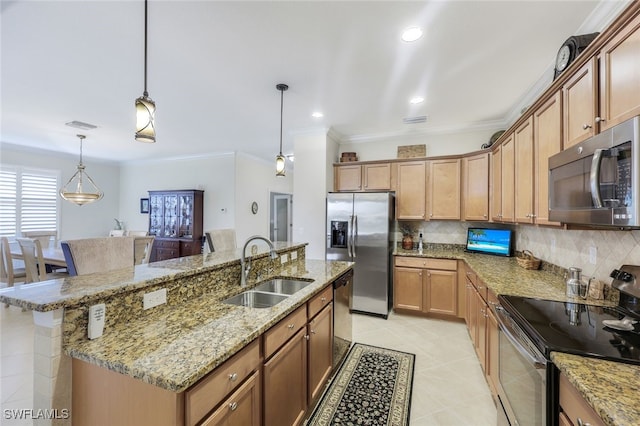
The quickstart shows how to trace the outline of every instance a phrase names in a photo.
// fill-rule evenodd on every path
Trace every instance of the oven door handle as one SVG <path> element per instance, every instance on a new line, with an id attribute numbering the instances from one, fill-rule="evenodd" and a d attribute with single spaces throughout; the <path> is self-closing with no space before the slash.
<path id="1" fill-rule="evenodd" d="M 532 351 L 527 349 L 513 334 L 510 329 L 510 328 L 502 317 L 505 316 L 512 317 L 503 307 L 499 305 L 495 307 L 497 315 L 497 319 L 501 330 L 519 353 L 529 361 L 537 369 L 542 369 L 546 368 L 546 359 Z"/>

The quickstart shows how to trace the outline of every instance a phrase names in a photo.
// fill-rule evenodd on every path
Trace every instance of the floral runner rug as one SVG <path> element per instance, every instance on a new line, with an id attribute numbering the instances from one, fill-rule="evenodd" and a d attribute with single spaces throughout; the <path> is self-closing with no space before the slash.
<path id="1" fill-rule="evenodd" d="M 310 426 L 350 425 L 405 426 L 409 425 L 410 404 L 414 370 L 415 355 L 384 348 L 355 343 L 318 403 L 306 424 Z"/>

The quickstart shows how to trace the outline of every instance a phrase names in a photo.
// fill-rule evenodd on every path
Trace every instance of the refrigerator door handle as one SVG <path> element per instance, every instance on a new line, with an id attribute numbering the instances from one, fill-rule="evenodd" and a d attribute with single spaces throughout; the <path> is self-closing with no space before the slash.
<path id="1" fill-rule="evenodd" d="M 354 222 L 353 241 L 352 250 L 353 254 L 353 258 L 356 258 L 357 236 L 358 238 L 358 219 L 357 215 L 354 215 Z"/>
<path id="2" fill-rule="evenodd" d="M 353 230 L 353 216 L 350 216 L 348 228 L 347 243 L 348 254 L 349 258 L 353 257 L 352 251 L 352 247 L 353 241 L 352 242 Z"/>

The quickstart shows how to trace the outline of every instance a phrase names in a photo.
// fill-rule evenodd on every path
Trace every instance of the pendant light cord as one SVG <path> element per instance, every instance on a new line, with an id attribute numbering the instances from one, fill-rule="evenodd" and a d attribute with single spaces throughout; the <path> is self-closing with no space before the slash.
<path id="1" fill-rule="evenodd" d="M 281 91 L 281 117 L 280 136 L 280 150 L 279 155 L 282 156 L 282 139 L 283 119 L 283 94 L 284 90 L 282 88 Z"/>
<path id="2" fill-rule="evenodd" d="M 148 98 L 147 85 L 147 27 L 148 15 L 147 10 L 148 6 L 148 2 L 149 1 L 145 0 L 145 8 L 144 41 L 144 89 L 143 96 Z"/>

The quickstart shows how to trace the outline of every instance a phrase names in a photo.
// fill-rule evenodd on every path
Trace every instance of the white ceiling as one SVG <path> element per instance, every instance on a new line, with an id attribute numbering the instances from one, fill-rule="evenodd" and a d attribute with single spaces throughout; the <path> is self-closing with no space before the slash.
<path id="1" fill-rule="evenodd" d="M 284 82 L 291 87 L 284 94 L 284 154 L 292 153 L 295 134 L 332 129 L 342 141 L 365 140 L 409 134 L 475 129 L 500 129 L 507 125 L 523 96 L 539 85 L 551 84 L 551 69 L 558 47 L 571 35 L 595 31 L 603 14 L 620 9 L 625 2 L 573 1 L 188 1 L 149 1 L 148 92 L 156 104 L 157 144 L 145 144 L 134 142 L 134 101 L 143 91 L 144 1 L 1 1 L 1 142 L 74 154 L 78 152 L 77 132 L 86 134 L 85 157 L 121 161 L 176 157 L 240 151 L 272 161 L 278 151 L 280 124 L 280 94 L 274 86 Z M 425 36 L 411 44 L 399 40 L 402 30 L 410 26 L 422 26 Z M 64 124 L 73 120 L 95 124 L 99 128 L 82 132 Z M 403 117 L 428 115 L 427 124 L 404 125 Z M 423 96 L 426 102 L 412 107 L 407 100 L 415 95 Z M 321 120 L 310 116 L 315 110 L 325 113 Z"/>

